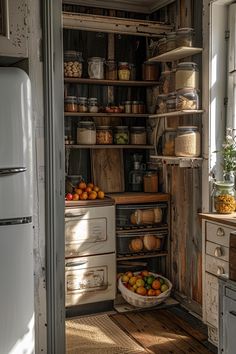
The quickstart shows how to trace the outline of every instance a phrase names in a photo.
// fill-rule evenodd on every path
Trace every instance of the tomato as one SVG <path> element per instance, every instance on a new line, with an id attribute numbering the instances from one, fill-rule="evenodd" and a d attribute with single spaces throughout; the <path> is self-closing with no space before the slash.
<path id="1" fill-rule="evenodd" d="M 73 199 L 73 195 L 71 193 L 67 193 L 65 198 L 66 198 L 67 201 L 69 201 Z"/>

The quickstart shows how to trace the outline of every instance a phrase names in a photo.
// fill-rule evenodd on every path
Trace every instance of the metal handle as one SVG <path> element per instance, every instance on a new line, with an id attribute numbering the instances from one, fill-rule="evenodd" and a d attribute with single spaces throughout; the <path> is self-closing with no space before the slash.
<path id="1" fill-rule="evenodd" d="M 3 19 L 2 17 L 2 22 L 0 30 L 0 34 L 8 39 L 10 39 L 10 35 L 9 16 L 9 7 L 8 0 L 2 0 L 2 13 Z"/>
<path id="2" fill-rule="evenodd" d="M 236 317 L 236 312 L 234 311 L 230 311 L 229 314 L 235 317 Z"/>
<path id="3" fill-rule="evenodd" d="M 218 266 L 217 269 L 217 275 L 221 275 L 225 273 L 224 270 L 225 269 L 221 266 Z"/>
<path id="4" fill-rule="evenodd" d="M 66 212 L 65 217 L 70 218 L 80 218 L 86 215 L 84 214 L 79 214 L 67 213 Z"/>
<path id="5" fill-rule="evenodd" d="M 83 265 L 87 263 L 87 261 L 79 261 L 77 262 L 69 262 L 64 265 L 67 267 L 72 267 L 79 266 Z"/>
<path id="6" fill-rule="evenodd" d="M 220 237 L 221 237 L 225 236 L 225 232 L 223 228 L 219 227 L 217 230 L 216 235 Z"/>
<path id="7" fill-rule="evenodd" d="M 0 176 L 9 175 L 25 172 L 28 169 L 24 167 L 15 167 L 13 168 L 0 168 Z"/>
<path id="8" fill-rule="evenodd" d="M 223 253 L 222 249 L 220 248 L 222 247 L 216 247 L 214 253 L 215 256 L 218 257 L 222 257 Z"/>

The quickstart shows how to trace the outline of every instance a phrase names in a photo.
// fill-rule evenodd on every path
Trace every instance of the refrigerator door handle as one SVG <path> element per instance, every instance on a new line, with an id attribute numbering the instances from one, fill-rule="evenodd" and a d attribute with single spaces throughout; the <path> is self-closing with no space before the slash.
<path id="1" fill-rule="evenodd" d="M 28 169 L 25 167 L 14 167 L 12 168 L 0 168 L 0 176 L 10 175 L 24 172 Z"/>
<path id="2" fill-rule="evenodd" d="M 14 225 L 23 224 L 28 224 L 32 222 L 32 218 L 31 216 L 29 217 L 24 217 L 8 219 L 0 219 L 0 226 Z"/>

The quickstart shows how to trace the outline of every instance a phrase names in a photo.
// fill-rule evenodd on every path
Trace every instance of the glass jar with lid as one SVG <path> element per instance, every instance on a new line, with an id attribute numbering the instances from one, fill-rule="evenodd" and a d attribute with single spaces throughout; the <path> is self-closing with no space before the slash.
<path id="1" fill-rule="evenodd" d="M 156 171 L 147 171 L 144 176 L 143 178 L 144 190 L 145 193 L 154 193 L 158 192 L 158 175 Z"/>
<path id="2" fill-rule="evenodd" d="M 198 110 L 199 108 L 199 97 L 197 91 L 197 90 L 190 88 L 184 88 L 182 89 L 177 91 L 176 107 L 178 111 L 185 110 Z"/>
<path id="3" fill-rule="evenodd" d="M 87 97 L 78 97 L 78 100 L 77 111 L 81 113 L 85 113 L 88 112 L 88 101 Z"/>
<path id="4" fill-rule="evenodd" d="M 160 80 L 160 93 L 162 94 L 166 94 L 170 93 L 170 85 L 171 75 L 171 71 L 166 70 L 161 73 Z"/>
<path id="5" fill-rule="evenodd" d="M 66 96 L 64 99 L 64 106 L 65 112 L 77 112 L 77 97 L 75 96 Z"/>
<path id="6" fill-rule="evenodd" d="M 124 104 L 124 110 L 126 114 L 131 114 L 132 112 L 132 101 L 125 101 Z"/>
<path id="7" fill-rule="evenodd" d="M 110 59 L 105 62 L 105 78 L 108 80 L 117 80 L 117 64 L 115 60 Z"/>
<path id="8" fill-rule="evenodd" d="M 160 94 L 159 96 L 158 94 L 157 100 L 156 113 L 158 114 L 162 114 L 167 112 L 167 108 L 166 104 L 167 96 L 169 95 L 164 94 Z"/>
<path id="9" fill-rule="evenodd" d="M 217 181 L 215 182 L 214 183 L 214 187 L 212 195 L 213 207 L 214 211 L 215 211 L 220 214 L 229 214 L 234 212 L 235 211 L 236 203 L 236 196 L 233 182 Z"/>
<path id="10" fill-rule="evenodd" d="M 132 113 L 135 114 L 139 114 L 139 103 L 141 102 L 137 101 L 132 101 Z"/>
<path id="11" fill-rule="evenodd" d="M 72 77 L 80 78 L 82 77 L 83 61 L 82 54 L 81 52 L 73 51 L 65 51 L 64 56 L 64 76 L 67 77 Z"/>
<path id="12" fill-rule="evenodd" d="M 179 28 L 176 32 L 176 41 L 177 47 L 185 46 L 186 47 L 192 47 L 193 45 L 194 29 L 192 28 Z"/>
<path id="13" fill-rule="evenodd" d="M 98 111 L 98 99 L 94 97 L 95 98 L 89 98 L 88 101 L 88 111 L 91 113 L 97 113 Z"/>
<path id="14" fill-rule="evenodd" d="M 162 155 L 165 156 L 175 156 L 175 146 L 176 130 L 173 128 L 166 128 L 163 134 L 162 139 Z"/>
<path id="15" fill-rule="evenodd" d="M 92 79 L 104 79 L 104 65 L 105 59 L 100 57 L 92 57 L 88 59 L 88 70 L 89 78 Z"/>
<path id="16" fill-rule="evenodd" d="M 114 129 L 114 144 L 122 145 L 126 145 L 129 144 L 129 133 L 128 126 L 116 126 Z"/>
<path id="17" fill-rule="evenodd" d="M 158 54 L 160 55 L 165 53 L 167 49 L 166 48 L 166 44 L 167 40 L 166 42 L 166 37 L 161 38 L 158 42 Z"/>
<path id="18" fill-rule="evenodd" d="M 130 67 L 128 62 L 119 62 L 118 67 L 118 76 L 119 80 L 123 80 L 126 81 L 130 80 Z"/>
<path id="19" fill-rule="evenodd" d="M 176 32 L 171 32 L 167 34 L 166 43 L 166 51 L 168 51 L 172 50 L 176 48 Z"/>
<path id="20" fill-rule="evenodd" d="M 96 144 L 96 127 L 94 122 L 92 121 L 81 121 L 78 123 L 77 132 L 77 144 L 86 145 L 90 145 Z"/>
<path id="21" fill-rule="evenodd" d="M 183 88 L 187 88 L 198 89 L 199 85 L 199 72 L 197 64 L 193 62 L 182 62 L 177 65 L 175 79 L 175 86 L 176 90 L 182 89 Z"/>
<path id="22" fill-rule="evenodd" d="M 200 155 L 200 134 L 197 126 L 179 126 L 177 129 L 177 135 L 175 139 L 175 155 L 179 157 L 199 157 Z"/>
<path id="23" fill-rule="evenodd" d="M 166 101 L 166 104 L 167 112 L 172 112 L 176 111 L 176 92 L 171 92 L 173 93 L 168 94 Z"/>
<path id="24" fill-rule="evenodd" d="M 96 144 L 101 145 L 112 144 L 113 142 L 113 134 L 112 127 L 110 126 L 97 126 L 96 131 Z"/>
<path id="25" fill-rule="evenodd" d="M 158 80 L 159 76 L 159 67 L 157 63 L 155 62 L 150 62 L 146 61 L 148 62 L 144 62 L 142 66 L 142 74 L 143 80 L 148 81 L 153 81 Z"/>
<path id="26" fill-rule="evenodd" d="M 132 126 L 130 130 L 130 143 L 136 145 L 145 145 L 146 143 L 147 135 L 146 130 L 144 126 Z"/>

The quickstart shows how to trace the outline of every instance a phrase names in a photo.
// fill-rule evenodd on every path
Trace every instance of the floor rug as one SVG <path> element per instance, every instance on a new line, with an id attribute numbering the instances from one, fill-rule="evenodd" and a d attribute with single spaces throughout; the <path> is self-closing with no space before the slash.
<path id="1" fill-rule="evenodd" d="M 108 315 L 104 314 L 102 315 L 87 316 L 68 320 L 66 320 L 66 342 L 67 354 L 142 354 L 147 353 L 146 350 L 139 345 L 127 335 L 110 319 Z"/>

